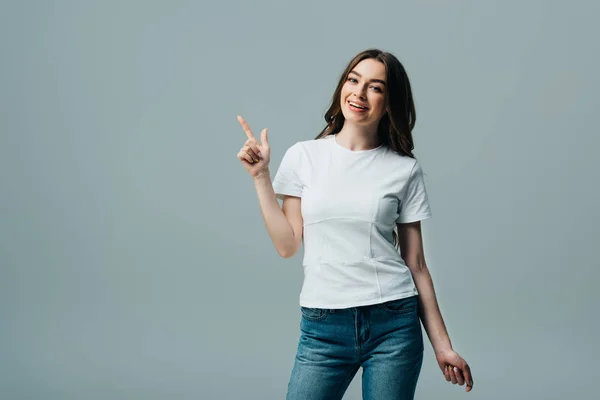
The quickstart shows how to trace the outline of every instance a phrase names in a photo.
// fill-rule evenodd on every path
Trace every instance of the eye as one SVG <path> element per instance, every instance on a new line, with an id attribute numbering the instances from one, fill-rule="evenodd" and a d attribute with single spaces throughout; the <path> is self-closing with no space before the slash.
<path id="1" fill-rule="evenodd" d="M 377 86 L 376 86 L 371 87 L 377 92 L 381 93 L 382 91 L 382 89 L 381 88 Z"/>
<path id="2" fill-rule="evenodd" d="M 348 81 L 354 83 L 358 81 L 354 78 L 350 77 L 347 79 Z"/>

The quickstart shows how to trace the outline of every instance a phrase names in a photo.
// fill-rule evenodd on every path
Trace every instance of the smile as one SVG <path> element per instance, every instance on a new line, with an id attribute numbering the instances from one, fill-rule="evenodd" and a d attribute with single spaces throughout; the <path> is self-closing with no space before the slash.
<path id="1" fill-rule="evenodd" d="M 364 111 L 368 110 L 368 107 L 367 107 L 351 101 L 348 102 L 349 105 L 351 110 L 356 111 Z"/>

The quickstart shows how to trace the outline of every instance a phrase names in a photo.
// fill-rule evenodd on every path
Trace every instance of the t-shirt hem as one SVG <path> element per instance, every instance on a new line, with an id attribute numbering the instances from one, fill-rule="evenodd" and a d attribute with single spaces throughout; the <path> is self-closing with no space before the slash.
<path id="1" fill-rule="evenodd" d="M 398 294 L 385 296 L 374 299 L 370 299 L 348 303 L 336 304 L 337 303 L 315 302 L 310 302 L 300 301 L 300 307 L 312 308 L 335 309 L 340 309 L 372 305 L 384 303 L 390 301 L 397 300 L 413 296 L 418 294 L 418 290 L 415 288 L 409 292 L 405 292 Z"/>

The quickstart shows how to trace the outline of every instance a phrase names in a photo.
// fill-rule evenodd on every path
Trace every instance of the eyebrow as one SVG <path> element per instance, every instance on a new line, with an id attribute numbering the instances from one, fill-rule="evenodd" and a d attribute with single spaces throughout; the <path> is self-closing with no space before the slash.
<path id="1" fill-rule="evenodd" d="M 370 81 L 380 83 L 384 85 L 386 85 L 386 82 L 383 80 L 377 79 L 373 79 Z M 357 75 L 358 77 L 362 77 L 362 75 L 357 72 L 353 70 L 349 72 L 349 74 L 351 73 Z"/>

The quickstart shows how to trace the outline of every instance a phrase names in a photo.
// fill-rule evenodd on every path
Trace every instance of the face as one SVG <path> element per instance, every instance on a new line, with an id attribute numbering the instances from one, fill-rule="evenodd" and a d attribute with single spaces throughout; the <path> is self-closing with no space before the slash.
<path id="1" fill-rule="evenodd" d="M 356 65 L 348 75 L 346 81 L 341 89 L 340 105 L 345 119 L 359 125 L 369 126 L 378 124 L 380 119 L 385 113 L 385 94 L 386 72 L 385 65 L 377 60 L 371 59 L 365 59 Z"/>

